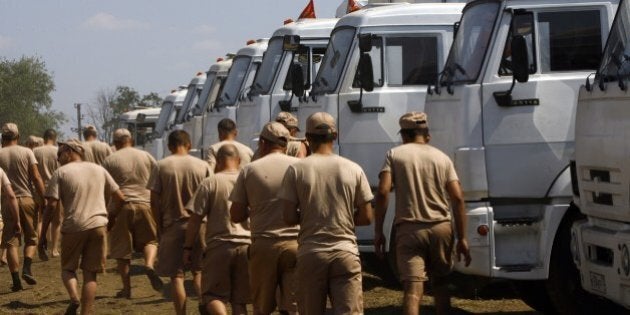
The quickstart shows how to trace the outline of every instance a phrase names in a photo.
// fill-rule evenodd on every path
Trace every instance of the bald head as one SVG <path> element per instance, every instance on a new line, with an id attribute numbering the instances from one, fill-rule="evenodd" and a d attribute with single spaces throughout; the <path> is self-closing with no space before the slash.
<path id="1" fill-rule="evenodd" d="M 216 155 L 217 163 L 216 171 L 219 172 L 226 170 L 237 170 L 240 165 L 240 157 L 239 152 L 236 146 L 232 144 L 225 144 L 221 146 Z"/>

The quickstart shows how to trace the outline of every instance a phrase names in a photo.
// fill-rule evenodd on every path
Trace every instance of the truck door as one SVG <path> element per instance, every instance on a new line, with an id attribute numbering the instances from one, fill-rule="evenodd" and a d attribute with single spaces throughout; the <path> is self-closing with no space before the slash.
<path id="1" fill-rule="evenodd" d="M 362 98 L 360 94 L 359 81 L 356 76 L 359 53 L 354 53 L 342 86 L 340 90 L 338 118 L 340 154 L 360 164 L 366 173 L 372 186 L 378 185 L 378 174 L 382 165 L 386 151 L 400 142 L 398 119 L 405 113 L 411 111 L 423 111 L 428 83 L 434 82 L 437 75 L 438 67 L 444 60 L 443 51 L 438 49 L 444 39 L 442 33 L 416 33 L 410 34 L 374 35 L 372 39 L 372 48 L 368 53 L 371 58 L 373 68 L 374 88 L 372 92 L 363 91 Z"/>
<path id="2" fill-rule="evenodd" d="M 573 151 L 575 109 L 578 89 L 588 75 L 597 68 L 602 46 L 602 29 L 608 29 L 603 7 L 587 6 L 548 8 L 530 11 L 518 10 L 504 11 L 494 44 L 493 53 L 489 58 L 482 85 L 483 140 L 485 149 L 489 196 L 494 210 L 495 225 L 496 267 L 507 266 L 539 265 L 541 259 L 539 249 L 542 228 L 524 231 L 516 240 L 513 233 L 506 233 L 506 238 L 500 237 L 501 226 L 509 227 L 523 223 L 535 223 L 542 218 L 546 195 L 553 183 L 569 163 L 569 158 Z M 510 100 L 498 97 L 512 86 L 511 39 L 513 35 L 523 36 L 526 42 L 528 58 L 529 80 L 525 83 L 515 83 Z M 505 247 L 515 246 L 516 241 L 522 250 L 516 252 Z M 570 191 L 567 191 L 567 204 L 570 197 Z"/>

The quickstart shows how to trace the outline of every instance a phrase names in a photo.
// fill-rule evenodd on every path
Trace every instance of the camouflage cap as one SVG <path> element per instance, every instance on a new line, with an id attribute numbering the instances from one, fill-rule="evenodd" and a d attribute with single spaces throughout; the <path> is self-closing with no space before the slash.
<path id="1" fill-rule="evenodd" d="M 399 122 L 400 128 L 404 130 L 405 129 L 419 129 L 428 128 L 428 122 L 427 115 L 423 112 L 409 112 L 400 117 Z"/>

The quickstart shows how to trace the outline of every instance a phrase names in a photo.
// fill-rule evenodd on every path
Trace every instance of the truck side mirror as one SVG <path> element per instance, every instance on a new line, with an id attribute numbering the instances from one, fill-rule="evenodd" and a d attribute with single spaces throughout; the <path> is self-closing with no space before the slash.
<path id="1" fill-rule="evenodd" d="M 298 50 L 300 46 L 300 41 L 301 39 L 299 35 L 284 35 L 283 40 L 283 50 L 286 51 L 290 51 L 294 52 Z"/>
<path id="2" fill-rule="evenodd" d="M 371 51 L 372 47 L 372 39 L 373 37 L 371 33 L 367 33 L 363 34 L 359 34 L 359 48 L 361 53 L 365 53 Z"/>
<path id="3" fill-rule="evenodd" d="M 302 97 L 305 91 L 304 74 L 302 66 L 298 63 L 293 63 L 290 68 L 291 80 L 291 89 L 293 94 L 298 97 Z"/>
<path id="4" fill-rule="evenodd" d="M 523 35 L 515 35 L 512 39 L 511 43 L 512 61 L 512 69 L 514 78 L 520 83 L 527 82 L 529 77 L 529 71 L 528 48 L 525 39 Z"/>
<path id="5" fill-rule="evenodd" d="M 366 91 L 371 92 L 374 88 L 374 81 L 373 68 L 372 61 L 370 55 L 365 53 L 361 53 L 358 66 L 359 78 L 360 87 Z"/>

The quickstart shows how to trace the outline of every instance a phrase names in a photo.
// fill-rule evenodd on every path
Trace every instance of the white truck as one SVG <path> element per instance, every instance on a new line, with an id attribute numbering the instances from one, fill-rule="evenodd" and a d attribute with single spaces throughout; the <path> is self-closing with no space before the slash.
<path id="1" fill-rule="evenodd" d="M 251 88 L 255 77 L 263 59 L 263 55 L 267 49 L 268 39 L 260 39 L 258 40 L 250 40 L 244 48 L 239 49 L 234 58 L 226 80 L 213 107 L 209 108 L 205 121 L 203 137 L 203 148 L 207 148 L 211 144 L 219 141 L 218 136 L 217 125 L 223 118 L 229 118 L 235 121 L 237 120 L 236 111 L 242 101 L 246 99 Z"/>
<path id="2" fill-rule="evenodd" d="M 140 108 L 130 111 L 125 112 L 119 115 L 117 120 L 118 128 L 127 128 L 131 133 L 134 140 L 134 146 L 142 149 L 155 129 L 161 110 L 158 106 L 153 108 Z"/>
<path id="3" fill-rule="evenodd" d="M 204 144 L 204 128 L 206 116 L 209 111 L 213 109 L 217 97 L 226 80 L 228 72 L 232 64 L 232 55 L 228 54 L 227 59 L 219 58 L 215 64 L 211 65 L 207 73 L 207 77 L 197 101 L 193 104 L 183 122 L 183 129 L 191 136 L 192 147 L 190 154 L 200 158 L 204 156 L 204 149 L 211 143 Z"/>
<path id="4" fill-rule="evenodd" d="M 293 97 L 292 89 L 293 75 L 302 77 L 300 81 L 305 90 L 309 88 L 320 66 L 332 30 L 338 19 L 302 19 L 295 22 L 290 22 L 274 32 L 270 40 L 259 70 L 247 95 L 240 103 L 236 109 L 237 125 L 239 131 L 238 140 L 253 148 L 257 148 L 257 136 L 263 125 L 271 120 L 281 111 L 297 111 L 298 105 L 308 100 L 302 96 Z"/>
<path id="5" fill-rule="evenodd" d="M 527 303 L 540 311 L 577 314 L 599 304 L 581 288 L 579 275 L 572 261 L 570 250 L 570 230 L 580 211 L 571 205 L 572 197 L 569 162 L 574 150 L 574 128 L 578 89 L 590 73 L 597 69 L 602 49 L 617 6 L 616 0 L 477 0 L 466 5 L 446 63 L 437 83 L 430 88 L 425 105 L 431 128 L 431 144 L 448 154 L 453 160 L 461 182 L 467 204 L 467 232 L 473 263 L 468 267 L 458 264 L 455 269 L 465 274 L 525 281 L 515 281 Z"/>
<path id="6" fill-rule="evenodd" d="M 166 130 L 171 127 L 182 105 L 187 92 L 187 86 L 180 86 L 178 89 L 174 90 L 164 99 L 155 128 L 144 146 L 144 150 L 150 153 L 157 160 L 161 159 L 165 156 L 166 140 L 167 134 Z"/>
<path id="7" fill-rule="evenodd" d="M 404 112 L 424 110 L 424 102 L 428 84 L 433 83 L 446 59 L 453 36 L 454 24 L 460 19 L 463 3 L 418 3 L 417 4 L 369 5 L 360 10 L 343 16 L 335 26 L 321 66 L 308 97 L 302 97 L 298 107 L 297 115 L 302 127 L 310 113 L 321 111 L 327 112 L 337 119 L 340 136 L 337 143 L 339 154 L 360 164 L 365 171 L 372 187 L 378 186 L 378 174 L 384 160 L 386 151 L 400 142 L 398 119 Z M 373 252 L 373 226 L 356 228 L 359 247 L 362 252 Z M 392 232 L 393 211 L 388 211 L 384 231 L 388 237 Z M 363 69 L 363 73 L 369 73 L 373 76 L 361 84 L 357 73 Z M 363 91 L 372 88 L 371 92 Z"/>
<path id="8" fill-rule="evenodd" d="M 205 83 L 207 76 L 206 72 L 198 72 L 191 80 L 188 86 L 187 93 L 185 97 L 181 108 L 176 116 L 174 123 L 173 129 L 183 129 L 183 124 L 191 117 L 193 109 L 196 105 L 199 99 Z"/>
<path id="9" fill-rule="evenodd" d="M 607 41 L 599 67 L 593 82 L 588 81 L 580 90 L 577 108 L 575 127 L 575 163 L 572 163 L 572 177 L 575 199 L 573 199 L 587 219 L 574 223 L 571 238 L 571 248 L 574 262 L 580 272 L 583 288 L 592 293 L 609 299 L 626 308 L 630 308 L 630 191 L 629 137 L 630 133 L 630 96 L 628 92 L 628 80 L 630 73 L 630 2 L 626 0 L 621 2 Z M 628 313 L 627 309 L 622 312 Z"/>

